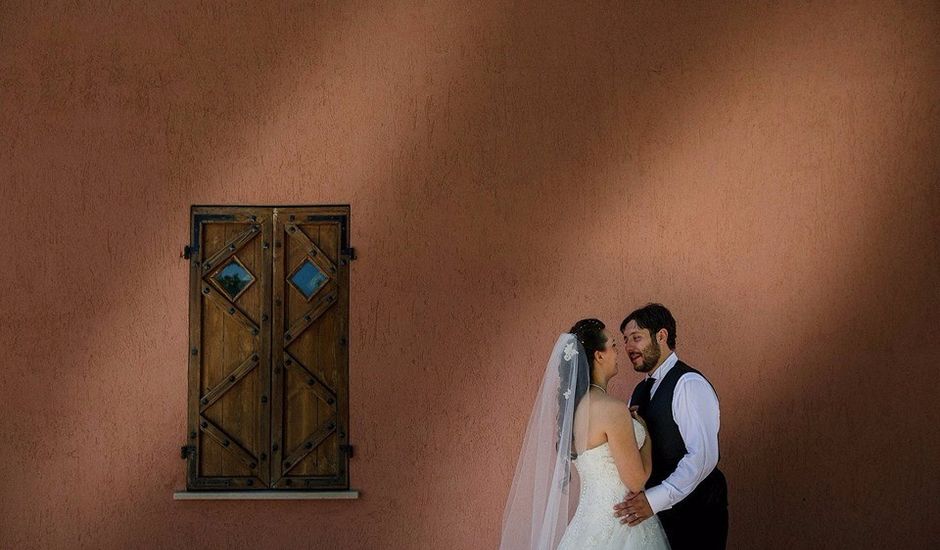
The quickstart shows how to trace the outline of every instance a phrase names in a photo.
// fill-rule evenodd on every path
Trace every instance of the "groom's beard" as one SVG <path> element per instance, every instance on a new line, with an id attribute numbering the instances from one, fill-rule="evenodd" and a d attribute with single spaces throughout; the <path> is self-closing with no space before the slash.
<path id="1" fill-rule="evenodd" d="M 647 373 L 657 366 L 661 357 L 661 349 L 656 340 L 653 340 L 649 346 L 640 352 L 643 354 L 643 364 L 634 367 L 636 372 Z"/>

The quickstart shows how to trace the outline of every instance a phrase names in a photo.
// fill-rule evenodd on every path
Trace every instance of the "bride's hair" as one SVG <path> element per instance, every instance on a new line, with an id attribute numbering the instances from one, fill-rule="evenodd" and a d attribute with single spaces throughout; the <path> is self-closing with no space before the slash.
<path id="1" fill-rule="evenodd" d="M 605 327 L 604 323 L 597 319 L 590 318 L 578 321 L 568 332 L 574 335 L 584 350 L 586 362 L 579 361 L 576 376 L 574 407 L 575 411 L 579 403 L 587 392 L 591 381 L 591 373 L 595 360 L 595 352 L 605 350 L 607 345 L 607 337 L 604 331 Z M 571 373 L 562 362 L 559 374 L 561 378 L 559 393 L 559 411 L 564 410 L 565 397 L 561 392 L 561 388 L 569 388 L 571 383 L 570 379 Z M 559 415 L 558 422 L 558 433 L 560 437 L 563 427 L 563 418 Z M 575 459 L 577 455 L 572 444 L 571 460 Z"/>
<path id="2" fill-rule="evenodd" d="M 591 318 L 589 319 L 582 319 L 572 326 L 569 332 L 575 335 L 585 350 L 587 357 L 589 367 L 593 368 L 595 360 L 594 352 L 599 351 L 605 351 L 607 344 L 607 335 L 604 333 L 605 325 L 601 320 Z"/>

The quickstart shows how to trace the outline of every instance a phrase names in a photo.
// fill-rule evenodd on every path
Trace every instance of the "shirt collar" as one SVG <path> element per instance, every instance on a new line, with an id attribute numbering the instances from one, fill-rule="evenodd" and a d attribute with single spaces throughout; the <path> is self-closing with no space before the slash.
<path id="1" fill-rule="evenodd" d="M 678 358 L 675 352 L 671 352 L 671 353 L 663 363 L 656 369 L 654 373 L 648 375 L 649 378 L 653 378 L 659 380 L 663 379 L 672 367 L 678 362 Z"/>

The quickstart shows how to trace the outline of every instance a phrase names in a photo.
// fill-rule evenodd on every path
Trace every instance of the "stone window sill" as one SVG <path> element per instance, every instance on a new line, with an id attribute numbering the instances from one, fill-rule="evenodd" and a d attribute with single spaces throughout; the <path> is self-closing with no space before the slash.
<path id="1" fill-rule="evenodd" d="M 178 491 L 173 493 L 174 500 L 340 500 L 359 499 L 359 494 L 358 490 L 336 491 L 311 491 L 301 490 L 297 491 L 275 490 L 259 490 L 257 491 Z"/>

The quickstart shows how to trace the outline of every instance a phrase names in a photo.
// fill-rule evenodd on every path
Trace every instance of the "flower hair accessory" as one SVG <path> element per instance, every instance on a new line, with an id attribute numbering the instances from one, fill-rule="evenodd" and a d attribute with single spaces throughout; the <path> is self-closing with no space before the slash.
<path id="1" fill-rule="evenodd" d="M 564 349 L 564 360 L 569 361 L 578 354 L 578 351 L 576 350 L 573 342 L 568 343 Z"/>

